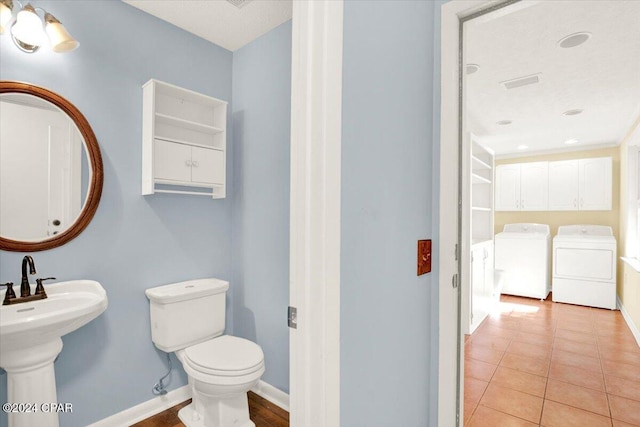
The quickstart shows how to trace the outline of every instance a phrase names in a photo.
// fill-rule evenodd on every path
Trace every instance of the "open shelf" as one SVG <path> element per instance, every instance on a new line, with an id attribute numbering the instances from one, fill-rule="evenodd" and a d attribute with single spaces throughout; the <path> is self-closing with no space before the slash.
<path id="1" fill-rule="evenodd" d="M 474 173 L 472 173 L 472 184 L 491 184 L 492 181 L 491 180 Z"/>
<path id="2" fill-rule="evenodd" d="M 484 170 L 492 170 L 492 166 L 482 160 L 478 157 L 474 155 L 472 155 L 472 170 L 479 170 L 477 169 Z"/>
<path id="3" fill-rule="evenodd" d="M 155 115 L 156 119 L 158 122 L 191 130 L 212 135 L 224 132 L 224 129 L 192 121 L 187 120 L 172 116 L 156 112 Z"/>

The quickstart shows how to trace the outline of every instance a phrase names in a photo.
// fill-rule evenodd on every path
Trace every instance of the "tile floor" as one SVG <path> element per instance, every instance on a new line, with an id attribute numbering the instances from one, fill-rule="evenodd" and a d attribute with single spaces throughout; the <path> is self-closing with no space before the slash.
<path id="1" fill-rule="evenodd" d="M 531 426 L 562 427 L 577 426 L 581 427 L 600 426 L 619 427 L 640 426 L 640 348 L 619 311 L 615 311 L 555 303 L 511 296 L 503 296 L 496 312 L 485 320 L 465 344 L 465 380 L 464 413 L 465 426 L 484 427 Z"/>

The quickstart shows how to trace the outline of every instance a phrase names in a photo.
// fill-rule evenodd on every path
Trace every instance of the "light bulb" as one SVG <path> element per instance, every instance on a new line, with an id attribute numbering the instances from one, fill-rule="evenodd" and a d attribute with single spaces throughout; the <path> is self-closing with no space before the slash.
<path id="1" fill-rule="evenodd" d="M 39 47 L 44 42 L 44 33 L 41 19 L 36 13 L 34 8 L 28 3 L 17 15 L 15 24 L 12 26 L 11 31 L 13 37 L 23 44 L 33 47 Z"/>
<path id="2" fill-rule="evenodd" d="M 79 46 L 79 42 L 74 39 L 67 31 L 65 27 L 52 15 L 49 13 L 45 13 L 45 30 L 50 40 L 52 50 L 59 53 L 72 51 Z"/>
<path id="3" fill-rule="evenodd" d="M 8 24 L 12 17 L 12 13 L 13 5 L 12 0 L 0 0 L 0 34 L 4 34 L 5 28 L 7 24 Z"/>

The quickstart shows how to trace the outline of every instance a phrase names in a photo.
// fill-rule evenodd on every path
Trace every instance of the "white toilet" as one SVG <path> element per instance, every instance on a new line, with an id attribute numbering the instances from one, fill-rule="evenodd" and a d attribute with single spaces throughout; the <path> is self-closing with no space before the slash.
<path id="1" fill-rule="evenodd" d="M 179 411 L 179 418 L 188 427 L 256 427 L 249 417 L 247 392 L 256 385 L 264 372 L 264 356 L 261 347 L 248 340 L 223 334 L 225 326 L 226 292 L 229 286 L 227 281 L 210 278 L 165 285 L 149 289 L 145 292 L 150 301 L 150 311 L 152 339 L 156 347 L 166 352 L 175 352 L 187 374 L 193 400 L 191 404 Z"/>

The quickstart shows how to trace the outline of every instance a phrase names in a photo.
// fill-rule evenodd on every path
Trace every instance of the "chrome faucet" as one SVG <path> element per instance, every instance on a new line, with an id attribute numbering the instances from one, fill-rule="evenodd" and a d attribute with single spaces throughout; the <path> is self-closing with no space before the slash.
<path id="1" fill-rule="evenodd" d="M 29 271 L 31 275 L 36 274 L 36 270 L 34 261 L 31 256 L 28 255 L 23 258 L 22 263 L 22 272 L 20 296 L 22 297 L 26 297 L 30 296 L 30 286 L 27 274 L 27 263 L 29 266 Z"/>

